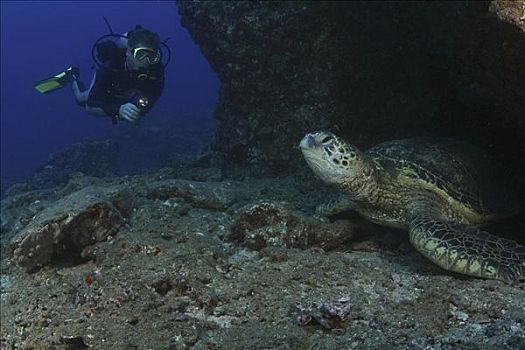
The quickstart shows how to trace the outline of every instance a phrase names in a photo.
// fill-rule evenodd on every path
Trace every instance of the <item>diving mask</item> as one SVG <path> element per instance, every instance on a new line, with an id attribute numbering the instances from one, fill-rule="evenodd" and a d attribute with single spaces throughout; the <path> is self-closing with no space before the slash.
<path id="1" fill-rule="evenodd" d="M 139 61 L 142 61 L 147 60 L 149 64 L 155 64 L 159 62 L 161 58 L 161 55 L 160 50 L 154 50 L 150 48 L 142 47 L 138 47 L 131 50 L 133 57 Z"/>

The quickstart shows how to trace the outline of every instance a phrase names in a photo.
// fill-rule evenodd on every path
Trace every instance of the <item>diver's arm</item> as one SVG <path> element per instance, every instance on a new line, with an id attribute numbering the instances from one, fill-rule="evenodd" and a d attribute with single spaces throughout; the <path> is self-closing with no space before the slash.
<path id="1" fill-rule="evenodd" d="M 133 122 L 137 121 L 140 117 L 140 110 L 132 103 L 127 103 L 120 105 L 118 112 L 113 118 L 119 119 L 123 119 L 129 122 Z M 92 107 L 86 106 L 86 110 L 90 115 L 97 116 L 107 117 L 108 116 L 105 111 L 101 108 L 97 107 Z"/>

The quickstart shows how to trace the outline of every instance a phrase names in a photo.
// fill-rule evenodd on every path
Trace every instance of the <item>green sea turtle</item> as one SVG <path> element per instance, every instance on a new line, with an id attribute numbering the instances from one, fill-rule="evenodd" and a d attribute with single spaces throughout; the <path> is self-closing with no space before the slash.
<path id="1" fill-rule="evenodd" d="M 444 269 L 473 276 L 500 280 L 511 283 L 524 281 L 525 275 L 525 247 L 513 241 L 493 235 L 479 229 L 483 225 L 519 212 L 523 199 L 518 196 L 508 181 L 500 179 L 503 175 L 494 162 L 475 148 L 460 141 L 442 138 L 415 138 L 382 143 L 363 152 L 329 132 L 318 132 L 305 135 L 299 145 L 305 159 L 313 172 L 325 182 L 336 186 L 342 193 L 342 198 L 330 204 L 318 207 L 318 211 L 324 214 L 332 214 L 350 209 L 356 210 L 360 215 L 375 223 L 408 230 L 411 244 L 426 257 Z"/>

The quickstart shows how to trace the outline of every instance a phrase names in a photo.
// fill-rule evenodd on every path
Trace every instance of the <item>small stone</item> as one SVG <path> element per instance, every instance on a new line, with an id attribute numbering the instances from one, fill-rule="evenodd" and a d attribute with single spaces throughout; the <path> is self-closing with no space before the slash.
<path id="1" fill-rule="evenodd" d="M 465 313 L 460 311 L 457 311 L 456 314 L 456 318 L 459 320 L 464 322 L 468 320 L 469 317 L 468 314 Z"/>

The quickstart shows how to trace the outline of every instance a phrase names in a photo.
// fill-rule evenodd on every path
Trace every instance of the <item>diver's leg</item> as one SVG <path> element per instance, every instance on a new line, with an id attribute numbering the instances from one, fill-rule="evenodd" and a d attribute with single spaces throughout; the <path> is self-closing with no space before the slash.
<path id="1" fill-rule="evenodd" d="M 98 116 L 105 117 L 107 116 L 103 109 L 99 107 L 91 107 L 86 105 L 86 110 L 88 113 L 89 114 L 93 116 Z"/>
<path id="2" fill-rule="evenodd" d="M 74 77 L 72 83 L 72 87 L 75 97 L 77 104 L 85 108 L 88 114 L 96 116 L 106 116 L 105 112 L 99 107 L 91 107 L 87 105 L 87 103 L 91 89 L 93 88 L 96 78 L 96 71 L 90 84 L 89 88 L 86 89 L 82 81 L 80 81 L 79 77 Z"/>
<path id="3" fill-rule="evenodd" d="M 87 104 L 88 98 L 96 80 L 96 71 L 88 88 L 86 90 L 84 84 L 80 81 L 78 77 L 75 77 L 72 82 L 72 87 L 75 97 L 77 104 L 85 108 L 88 114 L 95 116 L 107 116 L 105 112 L 102 108 L 89 106 Z"/>
<path id="4" fill-rule="evenodd" d="M 96 77 L 96 71 L 95 73 L 88 89 L 86 89 L 84 84 L 83 83 L 79 78 L 80 77 L 75 77 L 72 82 L 72 87 L 75 97 L 76 103 L 82 106 L 86 106 L 86 103 L 88 99 L 90 91 L 94 84 Z"/>

